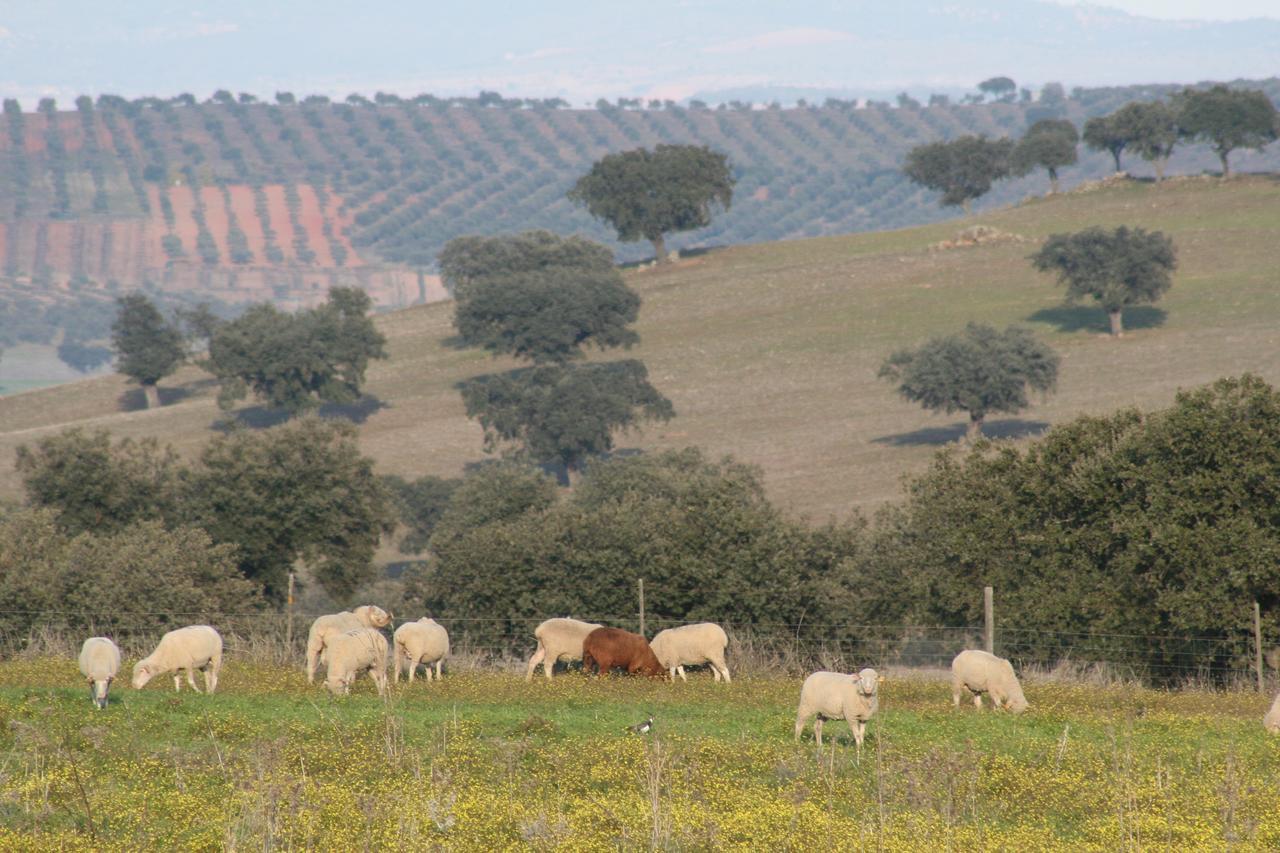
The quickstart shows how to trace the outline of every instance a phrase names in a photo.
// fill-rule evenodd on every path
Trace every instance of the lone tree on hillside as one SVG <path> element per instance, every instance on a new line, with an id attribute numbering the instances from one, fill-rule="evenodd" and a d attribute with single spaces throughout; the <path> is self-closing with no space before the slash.
<path id="1" fill-rule="evenodd" d="M 1160 232 L 1148 232 L 1140 228 L 1121 226 L 1112 231 L 1094 227 L 1072 234 L 1057 234 L 1050 236 L 1041 249 L 1029 258 L 1038 271 L 1056 273 L 1061 284 L 1067 285 L 1067 300 L 1073 302 L 1087 296 L 1097 300 L 1109 314 L 1111 335 L 1116 338 L 1123 334 L 1122 311 L 1126 306 L 1153 303 L 1172 286 L 1171 274 L 1177 266 L 1173 242 Z"/>
<path id="2" fill-rule="evenodd" d="M 1082 139 L 1089 148 L 1100 151 L 1107 151 L 1113 156 L 1116 173 L 1122 172 L 1121 155 L 1130 142 L 1129 135 L 1116 119 L 1116 113 L 1108 115 L 1091 118 L 1086 121 L 1083 130 Z"/>
<path id="3" fill-rule="evenodd" d="M 1155 167 L 1157 181 L 1163 180 L 1166 165 L 1178 140 L 1178 116 L 1175 110 L 1164 102 L 1131 102 L 1113 114 L 1113 118 L 1125 137 L 1128 147 Z"/>
<path id="4" fill-rule="evenodd" d="M 1012 103 L 1016 95 L 1017 89 L 1015 81 L 1006 76 L 996 76 L 983 81 L 978 84 L 978 89 L 995 100 L 1006 103 Z"/>
<path id="5" fill-rule="evenodd" d="M 256 304 L 235 320 L 219 325 L 212 334 L 206 366 L 222 384 L 217 403 L 226 410 L 252 392 L 270 407 L 287 410 L 292 416 L 324 402 L 348 404 L 358 401 L 369 360 L 386 358 L 385 339 L 367 315 L 372 303 L 366 293 L 358 288 L 332 287 L 328 303 L 290 315 L 267 303 Z"/>
<path id="6" fill-rule="evenodd" d="M 896 384 L 898 392 L 905 398 L 933 411 L 965 411 L 970 415 L 966 433 L 970 440 L 980 437 L 984 419 L 989 412 L 1017 413 L 1029 407 L 1028 390 L 1048 393 L 1056 386 L 1059 356 L 1025 329 L 1011 327 L 1001 332 L 986 324 L 969 323 L 963 333 L 930 340 L 917 349 L 896 351 L 883 363 L 878 375 Z"/>
<path id="7" fill-rule="evenodd" d="M 529 360 L 535 364 L 560 363 L 582 357 L 584 346 L 593 345 L 600 350 L 618 346 L 630 348 L 640 337 L 628 326 L 637 319 L 640 297 L 626 285 L 615 268 L 604 271 L 569 268 L 552 268 L 532 272 L 510 273 L 482 278 L 457 290 L 454 324 L 465 344 L 481 347 L 496 355 L 504 354 Z"/>
<path id="8" fill-rule="evenodd" d="M 614 271 L 615 265 L 611 252 L 603 245 L 577 236 L 563 237 L 547 230 L 530 230 L 519 234 L 490 237 L 464 236 L 450 240 L 439 254 L 438 263 L 443 282 L 453 294 L 466 284 L 484 277 L 540 271 L 553 267 L 566 267 L 594 271 Z"/>
<path id="9" fill-rule="evenodd" d="M 625 284 L 605 246 L 577 237 L 562 238 L 548 231 L 532 231 L 510 236 L 458 238 L 449 242 L 439 256 L 442 273 L 455 295 L 454 324 L 462 341 L 500 355 L 510 355 L 536 364 L 561 363 L 583 357 L 583 347 L 593 345 L 599 349 L 633 346 L 639 337 L 629 326 L 637 319 L 640 297 Z"/>
<path id="10" fill-rule="evenodd" d="M 119 310 L 112 326 L 112 344 L 117 356 L 117 369 L 141 385 L 148 408 L 158 407 L 160 403 L 157 385 L 158 381 L 171 374 L 180 366 L 186 357 L 183 337 L 176 325 L 166 320 L 149 298 L 142 294 L 134 293 L 118 299 Z"/>
<path id="11" fill-rule="evenodd" d="M 465 380 L 460 387 L 468 416 L 477 419 L 485 430 L 485 450 L 492 451 L 505 442 L 516 443 L 526 457 L 539 464 L 561 464 L 570 476 L 580 472 L 584 459 L 610 451 L 614 445 L 614 434 L 644 420 L 668 421 L 675 415 L 671 402 L 649 383 L 646 367 L 636 359 L 610 362 L 534 367 Z"/>
<path id="12" fill-rule="evenodd" d="M 993 182 L 1010 175 L 1010 158 L 1015 144 L 1007 139 L 989 140 L 982 136 L 964 136 L 951 141 L 930 143 L 915 147 L 909 152 L 902 171 L 910 180 L 926 188 L 942 192 L 940 203 L 944 206 L 961 206 L 967 214 L 971 208 L 971 201 L 989 192 Z"/>
<path id="13" fill-rule="evenodd" d="M 1222 164 L 1224 178 L 1230 177 L 1229 154 L 1237 148 L 1260 149 L 1277 139 L 1277 111 L 1266 93 L 1256 90 L 1236 90 L 1220 85 L 1204 91 L 1188 89 L 1175 97 L 1179 132 L 1183 137 L 1210 144 L 1218 155 Z"/>
<path id="14" fill-rule="evenodd" d="M 588 345 L 601 349 L 632 346 L 640 338 L 630 326 L 637 319 L 640 298 L 627 287 L 605 247 L 577 238 L 562 238 L 544 231 L 492 238 L 467 237 L 451 241 L 440 255 L 441 272 L 456 292 L 454 326 L 467 344 L 525 360 L 535 366 L 474 378 L 459 384 L 468 414 L 484 426 L 487 451 L 507 442 L 518 446 L 522 455 L 539 463 L 563 465 L 571 477 L 586 457 L 612 449 L 614 433 L 644 419 L 666 420 L 673 416 L 672 404 L 649 383 L 644 365 L 635 360 L 577 365 Z"/>
<path id="15" fill-rule="evenodd" d="M 1011 167 L 1014 172 L 1025 174 L 1039 166 L 1047 170 L 1051 185 L 1051 193 L 1059 192 L 1058 169 L 1078 162 L 1077 147 L 1079 135 L 1074 125 L 1066 119 L 1042 119 L 1031 126 L 1023 137 L 1016 145 L 1011 156 Z"/>
<path id="16" fill-rule="evenodd" d="M 717 203 L 726 211 L 730 207 L 734 182 L 727 156 L 704 146 L 660 144 L 652 151 L 642 148 L 608 155 L 595 163 L 587 174 L 580 178 L 567 195 L 571 200 L 586 207 L 592 216 L 607 222 L 617 230 L 619 241 L 631 242 L 646 238 L 653 244 L 656 259 L 660 264 L 668 261 L 665 243 L 665 234 L 705 227 L 710 224 L 713 208 Z"/>

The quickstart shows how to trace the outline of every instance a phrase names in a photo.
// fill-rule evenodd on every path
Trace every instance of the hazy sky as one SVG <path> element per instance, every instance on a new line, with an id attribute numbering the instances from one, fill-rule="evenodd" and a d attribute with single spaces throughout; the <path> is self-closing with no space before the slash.
<path id="1" fill-rule="evenodd" d="M 346 0 L 126 0 L 0 0 L 0 95 L 19 98 L 29 107 L 46 94 L 64 103 L 80 94 L 171 95 L 186 91 L 203 98 L 219 87 L 269 98 L 278 90 L 343 96 L 351 92 L 456 95 L 487 89 L 522 97 L 563 97 L 578 105 L 603 97 L 683 98 L 728 92 L 815 90 L 879 97 L 904 90 L 918 94 L 971 90 L 977 80 L 1004 74 L 1033 89 L 1049 81 L 1082 86 L 1268 77 L 1280 72 L 1280 0 L 1113 0 L 1105 5 L 1025 0 L 647 0 L 471 0 L 465 3 L 386 0 L 356 5 Z M 1267 11 L 1270 21 L 1231 23 Z"/>
<path id="2" fill-rule="evenodd" d="M 1264 17 L 1280 19 L 1280 0 L 1107 0 L 1103 2 L 1084 3 L 1071 0 L 1055 0 L 1064 5 L 1093 5 L 1117 9 L 1137 15 L 1168 20 L 1195 19 L 1225 21 Z"/>

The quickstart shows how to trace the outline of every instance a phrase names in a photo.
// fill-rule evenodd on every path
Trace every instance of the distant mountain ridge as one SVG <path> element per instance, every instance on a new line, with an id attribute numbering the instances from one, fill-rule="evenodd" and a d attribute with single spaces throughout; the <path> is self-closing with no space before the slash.
<path id="1" fill-rule="evenodd" d="M 395 4 L 393 11 L 358 16 L 296 0 L 226 0 L 202 12 L 163 0 L 141 0 L 68 14 L 51 13 L 55 3 L 8 4 L 0 40 L 5 56 L 5 90 L 29 101 L 51 92 L 64 99 L 82 91 L 102 91 L 104 67 L 110 69 L 108 89 L 129 96 L 153 94 L 158 80 L 170 90 L 205 94 L 219 85 L 268 97 L 277 90 L 320 91 L 341 98 L 351 91 L 460 94 L 486 89 L 522 96 L 561 96 L 579 107 L 602 96 L 680 97 L 761 85 L 868 90 L 946 90 L 1005 73 L 1034 89 L 1049 81 L 1094 87 L 1158 79 L 1180 83 L 1273 75 L 1280 48 L 1280 7 L 1272 18 L 1238 22 L 1154 20 L 1098 6 L 1067 6 L 1032 0 L 903 0 L 890 4 L 874 0 L 656 0 L 643 5 L 547 0 L 537 3 L 475 2 L 450 8 L 446 16 L 433 4 Z"/>

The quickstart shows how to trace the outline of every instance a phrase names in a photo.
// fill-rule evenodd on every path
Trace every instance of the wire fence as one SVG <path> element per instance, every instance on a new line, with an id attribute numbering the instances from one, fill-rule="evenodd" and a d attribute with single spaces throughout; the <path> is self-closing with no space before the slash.
<path id="1" fill-rule="evenodd" d="M 1196 636 L 1043 631 L 1005 628 L 995 634 L 994 653 L 1010 659 L 1018 669 L 1067 677 L 1122 680 L 1166 686 L 1189 684 L 1257 687 L 1254 644 L 1248 635 Z M 263 611 L 211 614 L 206 612 L 114 613 L 109 616 L 87 612 L 0 610 L 0 658 L 42 654 L 74 654 L 83 638 L 100 635 L 113 637 L 127 655 L 146 655 L 162 633 L 188 624 L 212 624 L 224 635 L 228 655 L 284 662 L 303 660 L 309 625 L 320 613 Z M 959 650 L 983 647 L 983 626 L 768 623 L 741 625 L 721 623 L 730 637 L 729 656 L 738 669 L 798 674 L 818 668 L 851 672 L 866 665 L 879 668 L 946 669 Z M 534 630 L 543 618 L 434 617 L 449 631 L 456 666 L 514 669 L 535 649 Z M 639 628 L 636 615 L 575 614 L 576 618 L 635 631 Z M 647 636 L 688 621 L 649 617 L 645 625 Z M 387 633 L 410 619 L 394 618 Z"/>

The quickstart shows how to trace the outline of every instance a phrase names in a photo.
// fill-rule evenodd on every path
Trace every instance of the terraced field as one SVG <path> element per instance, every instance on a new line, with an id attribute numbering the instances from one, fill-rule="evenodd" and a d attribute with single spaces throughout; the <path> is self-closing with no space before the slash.
<path id="1" fill-rule="evenodd" d="M 351 276 L 382 264 L 432 268 L 439 249 L 451 236 L 540 228 L 583 233 L 612 243 L 611 234 L 566 200 L 565 192 L 593 161 L 609 152 L 664 143 L 703 143 L 729 155 L 739 182 L 733 208 L 703 231 L 677 237 L 672 247 L 735 244 L 901 227 L 951 216 L 897 171 L 912 145 L 969 133 L 1017 137 L 1035 119 L 1058 114 L 1080 123 L 1135 98 L 1161 97 L 1177 86 L 1077 90 L 1066 101 L 857 108 L 845 103 L 782 109 L 572 109 L 537 101 L 379 97 L 334 104 L 321 97 L 271 104 L 222 96 L 220 100 L 79 98 L 72 113 L 47 99 L 34 114 L 7 105 L 0 140 L 0 268 L 6 276 L 137 284 L 146 279 L 182 288 L 213 279 L 221 286 L 297 288 L 280 270 Z M 1043 175 L 998 186 L 983 205 L 999 206 L 1045 190 Z M 1067 186 L 1111 172 L 1110 155 L 1085 151 L 1080 165 L 1064 172 Z M 1171 165 L 1175 174 L 1215 167 L 1217 159 L 1203 146 L 1182 146 Z M 1241 170 L 1276 169 L 1280 152 L 1236 154 Z M 399 282 L 380 302 L 406 305 L 420 295 L 410 283 Z M 625 260 L 645 256 L 647 245 L 615 246 Z M 1280 98 L 1280 79 L 1256 84 Z M 1126 165 L 1142 175 L 1150 171 L 1133 156 Z"/>

